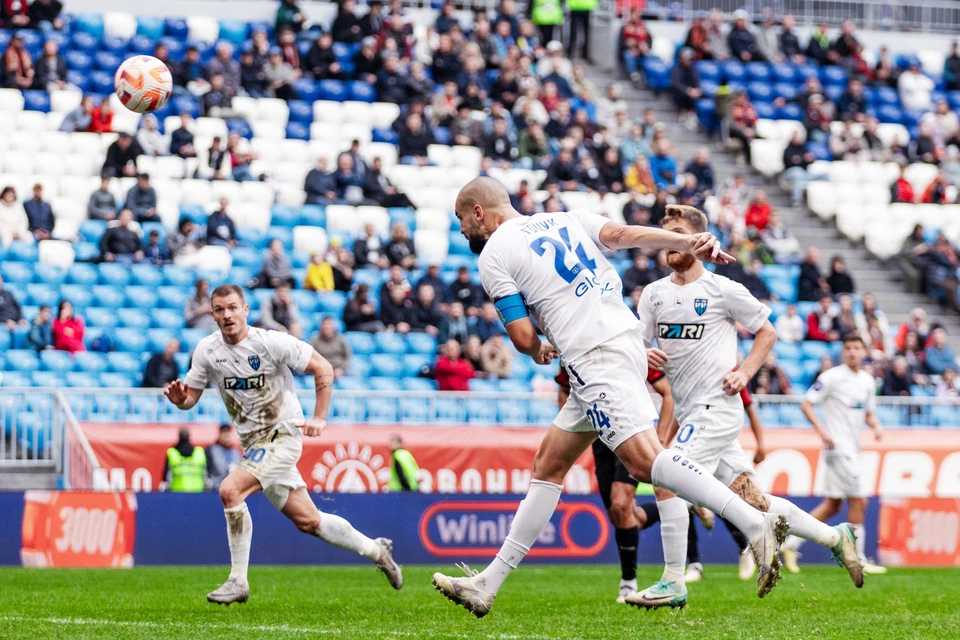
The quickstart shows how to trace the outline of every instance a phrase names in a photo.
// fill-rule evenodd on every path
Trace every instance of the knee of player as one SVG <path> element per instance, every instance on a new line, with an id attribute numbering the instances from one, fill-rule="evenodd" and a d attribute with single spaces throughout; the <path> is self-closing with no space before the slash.
<path id="1" fill-rule="evenodd" d="M 609 514 L 611 521 L 615 528 L 629 528 L 634 525 L 633 520 L 635 519 L 634 508 L 632 501 L 620 499 L 612 502 Z"/>
<path id="2" fill-rule="evenodd" d="M 841 501 L 836 499 L 828 499 L 825 503 L 825 509 L 827 512 L 827 518 L 833 517 L 839 513 L 841 509 L 842 505 Z"/>
<path id="3" fill-rule="evenodd" d="M 239 489 L 224 481 L 219 488 L 219 495 L 222 502 L 225 507 L 230 508 L 236 506 L 241 502 Z"/>
<path id="4" fill-rule="evenodd" d="M 300 516 L 294 521 L 297 528 L 301 531 L 308 534 L 313 534 L 320 528 L 320 513 L 315 513 L 317 514 Z"/>

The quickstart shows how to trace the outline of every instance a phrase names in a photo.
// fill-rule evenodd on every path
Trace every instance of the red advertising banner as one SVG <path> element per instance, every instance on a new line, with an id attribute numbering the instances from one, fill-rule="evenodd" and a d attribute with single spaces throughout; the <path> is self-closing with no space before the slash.
<path id="1" fill-rule="evenodd" d="M 533 428 L 480 427 L 439 427 L 329 426 L 320 438 L 305 438 L 299 468 L 310 490 L 320 492 L 371 492 L 384 491 L 389 477 L 389 436 L 399 434 L 421 468 L 421 491 L 443 493 L 524 493 L 530 480 L 532 462 L 545 430 Z M 862 437 L 862 478 L 868 493 L 888 497 L 960 497 L 960 431 L 904 430 L 887 432 L 882 442 L 876 442 L 868 432 Z M 166 449 L 175 443 L 180 425 L 83 424 L 83 429 L 103 469 L 97 479 L 97 487 L 117 490 L 156 491 L 162 477 Z M 760 487 L 775 494 L 798 496 L 819 495 L 822 485 L 821 442 L 810 429 L 768 429 L 766 433 L 767 459 L 756 468 Z M 596 492 L 592 456 L 588 450 L 569 473 L 564 486 L 569 493 Z M 203 447 L 213 442 L 218 431 L 215 425 L 189 425 L 193 442 Z M 752 435 L 746 430 L 740 440 L 750 457 L 755 446 Z"/>
<path id="2" fill-rule="evenodd" d="M 880 546 L 878 552 L 880 563 L 892 566 L 960 566 L 960 499 L 927 498 L 881 499 L 879 526 L 879 536 Z"/>
<path id="3" fill-rule="evenodd" d="M 133 493 L 29 491 L 24 494 L 21 557 L 23 567 L 42 567 L 127 568 L 133 565 L 137 501 Z"/>

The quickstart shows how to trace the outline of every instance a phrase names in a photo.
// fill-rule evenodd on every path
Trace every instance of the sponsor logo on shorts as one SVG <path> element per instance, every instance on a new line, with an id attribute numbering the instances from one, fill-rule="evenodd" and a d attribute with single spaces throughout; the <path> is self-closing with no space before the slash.
<path id="1" fill-rule="evenodd" d="M 665 323 L 658 323 L 658 337 L 662 339 L 685 339 L 698 340 L 702 338 L 705 324 L 687 324 Z"/>
<path id="2" fill-rule="evenodd" d="M 224 388 L 227 390 L 248 390 L 265 388 L 265 376 L 261 374 L 257 376 L 246 378 L 228 377 L 224 379 Z"/>

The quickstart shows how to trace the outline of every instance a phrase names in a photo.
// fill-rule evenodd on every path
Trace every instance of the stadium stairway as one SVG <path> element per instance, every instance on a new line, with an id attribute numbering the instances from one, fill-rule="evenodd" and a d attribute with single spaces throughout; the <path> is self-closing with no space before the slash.
<path id="1" fill-rule="evenodd" d="M 22 491 L 30 489 L 57 489 L 60 485 L 61 474 L 57 473 L 53 461 L 48 464 L 38 464 L 34 461 L 29 469 L 21 468 L 0 468 L 0 491 Z"/>
<path id="2" fill-rule="evenodd" d="M 874 293 L 880 308 L 885 312 L 892 328 L 908 320 L 910 311 L 918 307 L 925 309 L 930 319 L 945 325 L 954 349 L 960 349 L 960 316 L 944 311 L 928 296 L 906 292 L 903 287 L 902 276 L 897 265 L 882 262 L 870 254 L 862 244 L 857 245 L 842 237 L 833 222 L 823 222 L 805 207 L 792 207 L 788 193 L 781 189 L 775 180 L 767 181 L 748 164 L 736 164 L 736 152 L 724 148 L 714 139 L 708 139 L 702 130 L 691 131 L 678 122 L 672 102 L 665 93 L 658 95 L 648 89 L 636 89 L 618 74 L 594 67 L 588 67 L 588 75 L 601 92 L 608 82 L 619 81 L 623 88 L 623 97 L 629 105 L 631 119 L 639 118 L 644 108 L 653 108 L 667 129 L 667 137 L 673 142 L 677 157 L 683 165 L 691 158 L 696 148 L 706 146 L 710 149 L 716 184 L 721 184 L 735 173 L 740 173 L 751 188 L 765 190 L 772 205 L 781 215 L 782 219 L 803 247 L 814 246 L 819 248 L 821 256 L 821 269 L 827 274 L 831 256 L 839 255 L 843 257 L 859 293 Z"/>

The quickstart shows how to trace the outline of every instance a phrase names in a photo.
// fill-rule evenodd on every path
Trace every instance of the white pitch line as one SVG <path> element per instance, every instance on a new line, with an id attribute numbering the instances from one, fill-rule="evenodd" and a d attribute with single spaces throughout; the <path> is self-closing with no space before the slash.
<path id="1" fill-rule="evenodd" d="M 15 616 L 0 616 L 0 622 L 12 622 L 45 623 L 58 625 L 148 628 L 158 628 L 167 629 L 171 626 L 201 628 L 215 630 L 225 630 L 299 633 L 303 634 L 340 635 L 344 632 L 336 629 L 294 627 L 287 625 L 253 625 L 222 623 L 174 621 L 161 623 L 148 621 L 132 621 L 80 618 L 60 618 L 54 617 L 42 618 Z M 554 640 L 554 636 L 538 635 L 526 635 L 522 636 L 506 634 L 484 636 L 491 640 L 512 640 L 522 638 L 526 640 Z M 416 637 L 415 633 L 400 631 L 387 632 L 388 636 Z M 461 638 L 476 638 L 476 635 L 444 633 L 446 637 Z"/>

